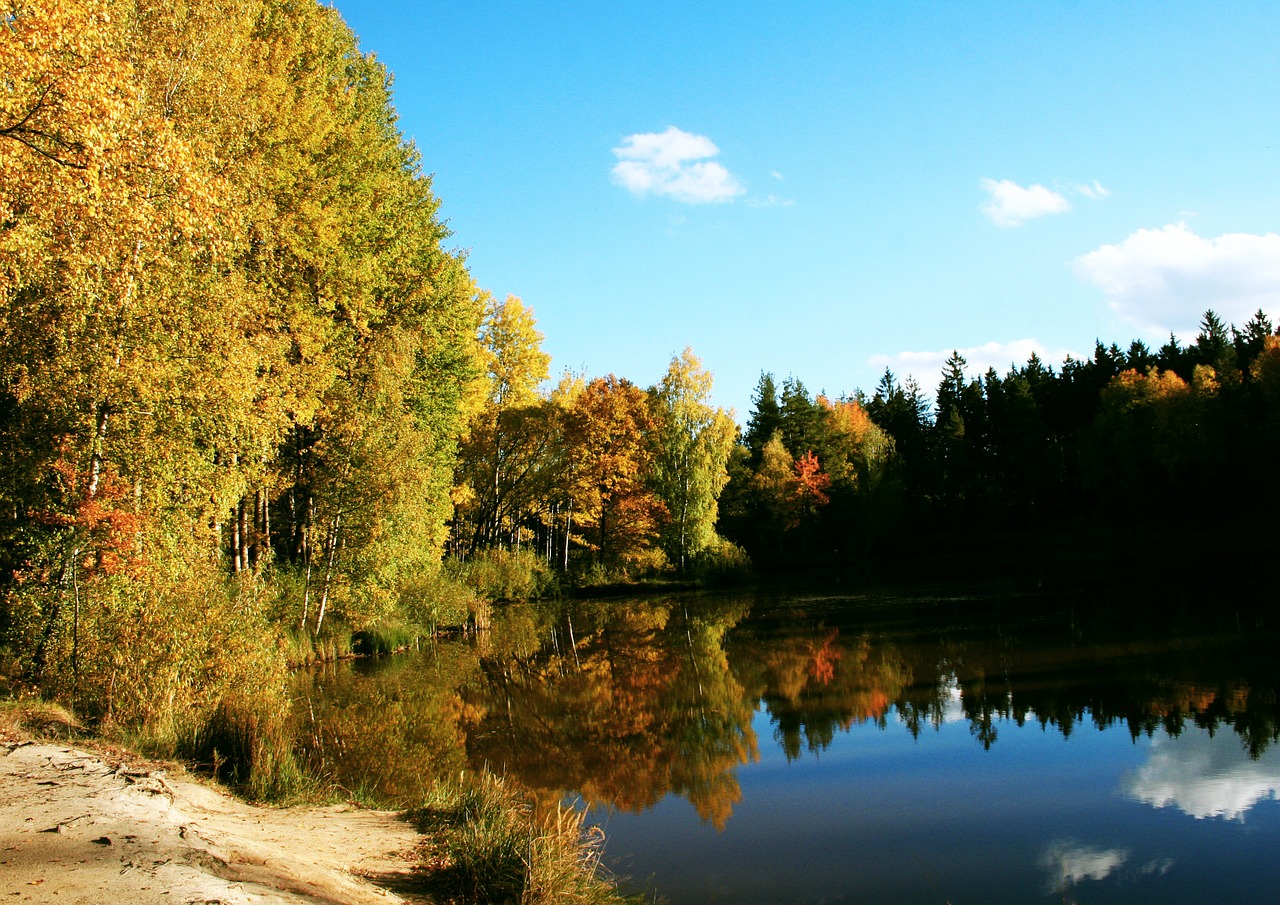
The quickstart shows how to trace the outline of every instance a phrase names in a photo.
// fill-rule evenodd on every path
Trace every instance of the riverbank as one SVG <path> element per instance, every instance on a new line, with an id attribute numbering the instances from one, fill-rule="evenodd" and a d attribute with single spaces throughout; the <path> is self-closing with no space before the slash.
<path id="1" fill-rule="evenodd" d="M 113 749 L 98 749 L 0 736 L 0 884 L 12 901 L 38 903 L 96 903 L 127 900 L 132 905 L 170 905 L 175 902 L 272 905 L 428 903 L 432 899 L 409 890 L 419 875 L 425 837 L 395 812 L 339 806 L 273 808 L 250 805 L 188 775 L 177 765 L 153 762 Z"/>

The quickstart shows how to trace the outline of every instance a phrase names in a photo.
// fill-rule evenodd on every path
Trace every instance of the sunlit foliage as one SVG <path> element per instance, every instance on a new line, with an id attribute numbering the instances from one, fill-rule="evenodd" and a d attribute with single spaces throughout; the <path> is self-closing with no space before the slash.
<path id="1" fill-rule="evenodd" d="M 404 587 L 436 567 L 444 544 L 457 436 L 479 366 L 477 293 L 458 255 L 448 251 L 429 180 L 395 126 L 387 76 L 329 7 L 278 0 L 198 0 L 177 4 L 147 0 L 8 0 L 0 5 L 0 507 L 0 630 L 21 679 L 111 717 L 150 723 L 181 705 L 199 706 L 275 658 L 271 614 L 318 634 L 332 611 L 356 626 L 388 615 Z"/>

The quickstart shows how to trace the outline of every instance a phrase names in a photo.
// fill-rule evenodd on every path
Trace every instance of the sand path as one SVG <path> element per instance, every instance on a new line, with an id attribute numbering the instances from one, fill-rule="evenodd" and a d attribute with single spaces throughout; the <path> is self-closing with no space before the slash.
<path id="1" fill-rule="evenodd" d="M 5 902 L 117 905 L 332 903 L 352 905 L 428 902 L 406 891 L 414 871 L 415 853 L 424 838 L 393 812 L 348 807 L 267 808 L 252 806 L 166 767 L 51 743 L 0 739 L 0 892 Z"/>

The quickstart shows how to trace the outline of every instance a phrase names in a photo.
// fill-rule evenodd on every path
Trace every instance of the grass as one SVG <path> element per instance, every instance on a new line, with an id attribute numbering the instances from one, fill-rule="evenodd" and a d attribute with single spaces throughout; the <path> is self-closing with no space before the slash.
<path id="1" fill-rule="evenodd" d="M 0 735 L 21 738 L 57 739 L 62 740 L 74 738 L 85 732 L 85 728 L 69 710 L 57 704 L 38 701 L 1 701 L 0 706 Z"/>
<path id="2" fill-rule="evenodd" d="M 301 765 L 295 753 L 294 737 L 284 714 L 286 709 L 280 702 L 267 700 L 263 696 L 235 695 L 223 699 L 197 730 L 179 741 L 178 751 L 181 756 L 210 771 L 214 777 L 239 791 L 251 800 L 284 803 L 314 799 L 318 784 Z"/>
<path id="3" fill-rule="evenodd" d="M 440 880 L 467 901 L 482 903 L 518 903 L 522 905 L 602 905 L 626 902 L 600 864 L 603 840 L 598 830 L 585 830 L 581 813 L 558 805 L 550 813 L 540 814 L 504 779 L 485 772 L 471 782 L 445 783 L 436 788 L 435 798 L 409 814 L 421 831 L 437 839 L 435 855 L 442 865 Z"/>

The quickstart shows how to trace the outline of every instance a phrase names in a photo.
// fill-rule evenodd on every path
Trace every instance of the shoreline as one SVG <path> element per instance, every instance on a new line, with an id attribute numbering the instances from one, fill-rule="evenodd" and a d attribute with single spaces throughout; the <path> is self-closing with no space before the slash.
<path id="1" fill-rule="evenodd" d="M 421 885 L 424 850 L 429 840 L 394 811 L 360 809 L 350 805 L 270 807 L 249 804 L 187 773 L 177 764 L 156 762 L 116 749 L 94 751 L 90 745 L 0 735 L 0 885 L 13 901 L 35 903 L 89 903 L 126 900 L 132 905 L 169 905 L 173 903 L 236 905 L 374 905 L 421 905 L 435 900 L 414 888 Z"/>

